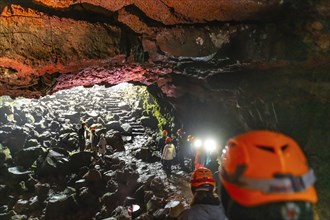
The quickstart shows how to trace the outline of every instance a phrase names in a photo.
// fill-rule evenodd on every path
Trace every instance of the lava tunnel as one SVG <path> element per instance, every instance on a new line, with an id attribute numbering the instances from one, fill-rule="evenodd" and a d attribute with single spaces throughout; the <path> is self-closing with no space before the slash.
<path id="1" fill-rule="evenodd" d="M 297 1 L 287 0 L 251 1 L 241 0 L 234 1 L 214 0 L 205 1 L 187 0 L 128 0 L 106 1 L 84 0 L 78 1 L 62 0 L 1 0 L 0 5 L 0 219 L 177 219 L 181 212 L 189 207 L 194 195 L 190 183 L 196 160 L 192 152 L 197 149 L 197 142 L 188 146 L 185 153 L 178 154 L 169 174 L 165 172 L 162 152 L 167 135 L 174 144 L 181 128 L 185 136 L 203 140 L 216 150 L 211 154 L 220 160 L 228 148 L 235 146 L 229 139 L 249 131 L 264 130 L 282 133 L 296 140 L 308 160 L 303 162 L 313 169 L 316 177 L 315 188 L 319 199 L 313 207 L 313 219 L 329 219 L 330 190 L 329 186 L 330 100 L 330 2 L 321 0 Z M 270 153 L 278 152 L 270 146 L 257 144 L 256 149 Z M 94 144 L 94 135 L 105 141 Z M 280 145 L 280 152 L 287 152 L 287 145 Z M 271 167 L 270 161 L 265 161 L 264 167 Z"/>

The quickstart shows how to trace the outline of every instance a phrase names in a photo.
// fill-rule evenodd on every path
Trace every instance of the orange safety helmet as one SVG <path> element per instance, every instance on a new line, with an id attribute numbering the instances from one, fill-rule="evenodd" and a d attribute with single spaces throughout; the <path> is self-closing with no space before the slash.
<path id="1" fill-rule="evenodd" d="M 215 186 L 216 184 L 212 174 L 211 170 L 208 169 L 204 167 L 202 167 L 195 170 L 192 175 L 191 182 L 191 187 L 199 187 L 206 184 L 210 184 L 211 185 L 215 188 Z"/>
<path id="2" fill-rule="evenodd" d="M 221 165 L 220 176 L 223 187 L 234 201 L 244 206 L 254 206 L 267 203 L 286 201 L 306 201 L 314 203 L 317 201 L 317 195 L 314 187 L 315 177 L 313 171 L 308 167 L 306 158 L 297 143 L 291 138 L 282 134 L 270 131 L 251 131 L 231 139 L 228 142 L 221 159 Z"/>
<path id="3" fill-rule="evenodd" d="M 165 143 L 169 143 L 173 140 L 172 139 L 171 137 L 166 137 L 165 142 Z"/>
<path id="4" fill-rule="evenodd" d="M 163 130 L 162 132 L 163 136 L 165 136 L 169 133 L 168 132 L 167 130 Z"/>

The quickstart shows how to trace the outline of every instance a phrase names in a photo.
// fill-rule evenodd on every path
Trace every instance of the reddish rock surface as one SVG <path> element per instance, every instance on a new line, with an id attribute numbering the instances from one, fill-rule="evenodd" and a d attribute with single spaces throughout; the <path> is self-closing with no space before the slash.
<path id="1" fill-rule="evenodd" d="M 101 7 L 111 11 L 117 11 L 126 6 L 134 5 L 135 6 L 148 17 L 167 25 L 187 23 L 196 23 L 219 20 L 217 21 L 245 20 L 258 19 L 263 18 L 263 15 L 281 6 L 282 1 L 278 0 L 261 1 L 253 0 L 240 0 L 236 1 L 220 0 L 210 0 L 206 1 L 186 0 L 181 1 L 175 0 L 134 0 L 106 1 L 84 0 L 78 2 L 75 0 L 56 1 L 52 0 L 35 0 L 37 3 L 56 8 L 67 8 L 73 5 L 85 3 Z"/>
<path id="2" fill-rule="evenodd" d="M 171 64 L 175 68 L 175 62 L 188 59 L 199 60 L 209 60 L 214 57 L 213 62 L 219 62 L 219 66 L 223 65 L 222 60 L 230 59 L 230 64 L 237 63 L 261 63 L 265 66 L 272 66 L 272 62 L 279 62 L 284 61 L 290 65 L 291 60 L 303 62 L 321 57 L 327 62 L 329 55 L 330 43 L 329 26 L 325 18 L 329 17 L 329 4 L 324 1 L 316 5 L 313 10 L 319 16 L 311 16 L 297 24 L 293 21 L 287 26 L 281 21 L 283 14 L 276 13 L 287 8 L 286 1 L 276 0 L 269 1 L 241 0 L 237 1 L 217 0 L 204 1 L 186 0 L 181 1 L 173 0 L 123 0 L 119 1 L 71 0 L 58 1 L 50 0 L 16 1 L 14 5 L 10 0 L 2 0 L 0 6 L 0 95 L 13 95 L 36 96 L 44 94 L 53 87 L 58 74 L 88 72 L 90 66 L 99 65 L 102 69 L 104 63 L 119 64 L 119 69 L 123 63 L 130 64 L 137 62 Z"/>
<path id="3" fill-rule="evenodd" d="M 57 82 L 55 87 L 50 91 L 52 93 L 61 90 L 65 89 L 69 89 L 73 87 L 80 86 L 90 87 L 97 84 L 102 85 L 106 85 L 110 86 L 120 84 L 118 83 L 128 82 L 140 84 L 148 86 L 155 83 L 162 89 L 165 94 L 169 96 L 174 96 L 173 91 L 170 87 L 171 87 L 171 80 L 167 75 L 173 71 L 169 68 L 145 67 L 138 65 L 132 65 L 128 66 L 126 65 L 113 67 L 105 65 L 103 66 L 92 66 L 85 69 L 75 74 L 63 74 L 57 78 Z"/>

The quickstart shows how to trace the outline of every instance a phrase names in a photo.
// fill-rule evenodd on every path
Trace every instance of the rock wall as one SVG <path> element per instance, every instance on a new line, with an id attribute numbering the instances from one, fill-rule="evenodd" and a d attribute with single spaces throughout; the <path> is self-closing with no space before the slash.
<path id="1" fill-rule="evenodd" d="M 325 1 L 312 1 L 301 3 L 286 1 L 208 1 L 204 2 L 188 0 L 179 2 L 174 0 L 150 1 L 68 1 L 34 0 L 14 1 L 5 0 L 0 2 L 0 95 L 6 94 L 13 96 L 38 96 L 46 94 L 55 84 L 58 73 L 73 73 L 81 71 L 85 67 L 107 63 L 115 64 L 140 62 L 161 63 L 172 66 L 185 59 L 210 60 L 220 66 L 236 63 L 252 63 L 261 62 L 267 66 L 285 62 L 289 65 L 288 61 L 314 62 L 317 67 L 319 61 L 328 62 L 330 43 L 328 18 L 330 13 L 329 4 Z"/>
<path id="2" fill-rule="evenodd" d="M 39 97 L 51 92 L 79 85 L 90 85 L 94 83 L 113 85 L 125 81 L 130 81 L 147 85 L 157 85 L 174 105 L 185 126 L 194 131 L 206 130 L 223 134 L 223 140 L 230 136 L 249 129 L 258 128 L 268 128 L 282 131 L 296 138 L 306 152 L 319 177 L 318 187 L 320 192 L 320 218 L 329 218 L 330 214 L 326 209 L 329 202 L 329 178 L 323 173 L 329 173 L 327 160 L 329 153 L 325 145 L 329 143 L 328 124 L 329 113 L 330 29 L 330 2 L 322 0 L 311 0 L 305 1 L 283 0 L 262 1 L 250 0 L 231 1 L 223 0 L 198 1 L 192 0 L 147 0 L 143 1 L 131 0 L 114 1 L 72 0 L 57 1 L 53 0 L 2 0 L 0 6 L 0 95 Z"/>

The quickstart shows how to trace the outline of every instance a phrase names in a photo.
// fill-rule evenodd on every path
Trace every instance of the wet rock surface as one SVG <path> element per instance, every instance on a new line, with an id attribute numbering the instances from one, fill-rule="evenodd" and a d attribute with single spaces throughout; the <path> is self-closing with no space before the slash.
<path id="1" fill-rule="evenodd" d="M 41 116 L 32 124 L 26 119 L 20 120 L 21 128 L 26 132 L 25 143 L 18 148 L 16 143 L 7 140 L 16 130 L 15 120 L 9 123 L 1 122 L 0 130 L 6 134 L 1 136 L 0 181 L 0 197 L 9 199 L 1 199 L 1 216 L 12 217 L 24 219 L 30 218 L 39 219 L 103 219 L 107 218 L 120 219 L 127 219 L 131 217 L 127 209 L 133 204 L 141 206 L 139 214 L 146 219 L 174 219 L 187 204 L 191 197 L 189 185 L 190 174 L 180 170 L 177 166 L 173 166 L 172 176 L 167 176 L 163 171 L 156 145 L 157 129 L 144 126 L 136 113 L 132 117 L 132 105 L 126 102 L 123 98 L 124 91 L 115 87 L 108 89 L 101 86 L 88 89 L 78 87 L 70 91 L 64 90 L 38 100 L 19 99 L 6 101 L 11 110 L 5 111 L 4 115 L 17 114 L 21 119 L 28 114 L 37 114 Z M 102 157 L 88 150 L 79 153 L 77 138 L 77 130 L 81 120 L 85 120 L 89 126 L 97 124 L 97 133 L 106 133 L 107 141 L 107 153 Z M 107 119 L 119 123 L 109 131 L 106 125 Z M 42 121 L 48 121 L 41 127 L 35 126 Z M 105 123 L 96 123 L 101 121 Z"/>

